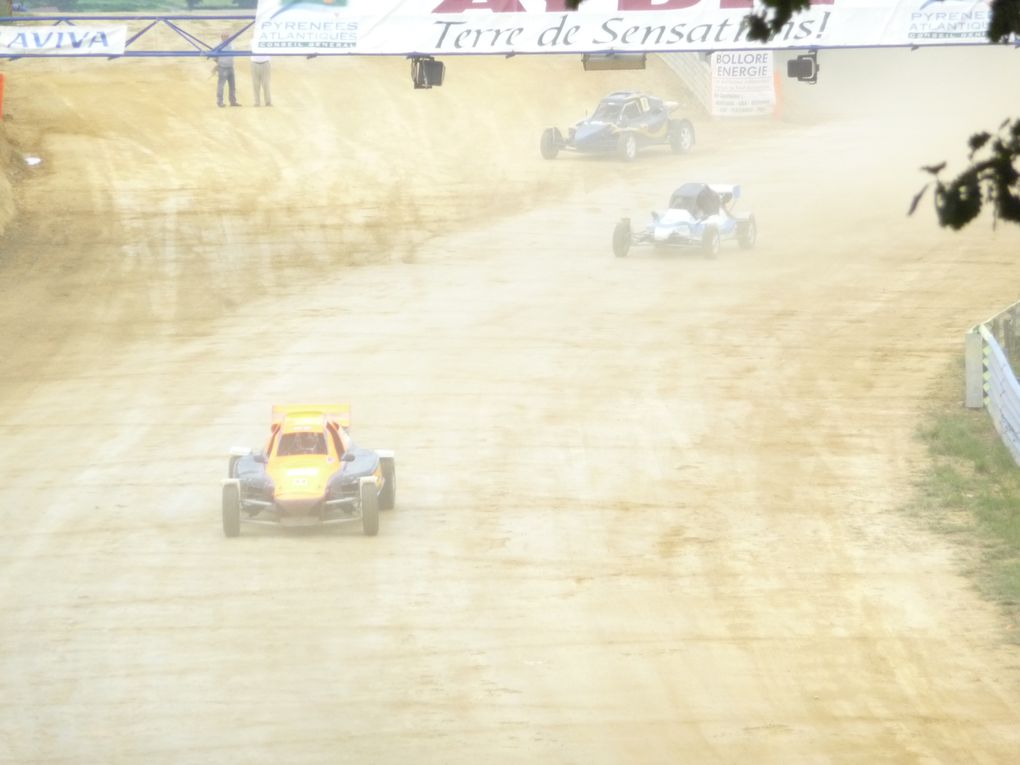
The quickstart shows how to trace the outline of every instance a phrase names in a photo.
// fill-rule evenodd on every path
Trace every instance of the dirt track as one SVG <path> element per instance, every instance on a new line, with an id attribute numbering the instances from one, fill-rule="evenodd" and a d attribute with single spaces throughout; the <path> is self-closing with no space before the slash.
<path id="1" fill-rule="evenodd" d="M 788 121 L 698 125 L 699 145 L 688 158 L 652 150 L 632 166 L 568 156 L 549 164 L 538 157 L 539 129 L 573 120 L 611 87 L 672 88 L 668 72 L 583 75 L 576 60 L 515 58 L 453 61 L 442 90 L 412 92 L 404 61 L 282 61 L 275 68 L 275 108 L 216 109 L 205 65 L 173 62 L 20 62 L 8 71 L 7 136 L 45 162 L 18 186 L 22 214 L 4 244 L 0 392 L 0 498 L 5 528 L 0 568 L 0 762 L 533 763 L 1010 763 L 1020 749 L 1020 654 L 994 608 L 975 597 L 948 542 L 916 528 L 898 512 L 924 455 L 913 437 L 931 387 L 961 349 L 962 330 L 1016 298 L 1018 232 L 979 225 L 958 236 L 937 229 L 930 214 L 903 217 L 922 163 L 960 155 L 967 130 L 994 125 L 1007 113 L 958 117 L 981 102 L 973 83 L 956 89 L 951 114 L 924 93 L 917 118 L 893 106 L 944 59 L 927 52 L 825 60 L 818 91 L 790 93 Z M 354 404 L 354 435 L 364 444 L 398 451 L 399 508 L 382 516 L 380 535 L 249 531 L 230 541 L 219 530 L 219 484 L 230 445 L 261 443 L 273 401 L 344 398 Z M 756 251 L 725 250 L 719 261 L 640 254 L 614 260 L 608 240 L 619 215 L 641 220 L 682 180 L 740 181 L 762 230 Z M 250 103 L 245 65 L 240 66 L 241 100 Z M 993 52 L 967 51 L 976 70 Z"/>

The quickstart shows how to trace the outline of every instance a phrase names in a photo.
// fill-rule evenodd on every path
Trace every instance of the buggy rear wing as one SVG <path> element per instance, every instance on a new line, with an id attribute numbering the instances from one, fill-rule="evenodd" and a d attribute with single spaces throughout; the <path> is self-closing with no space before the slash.
<path id="1" fill-rule="evenodd" d="M 729 195 L 732 200 L 740 199 L 740 186 L 733 184 L 707 184 L 711 189 L 721 196 Z"/>
<path id="2" fill-rule="evenodd" d="M 336 422 L 345 429 L 349 429 L 351 424 L 351 408 L 350 403 L 335 403 L 333 404 L 295 404 L 273 405 L 272 410 L 272 419 L 273 425 L 279 425 L 286 417 L 296 417 L 309 418 L 326 417 Z"/>

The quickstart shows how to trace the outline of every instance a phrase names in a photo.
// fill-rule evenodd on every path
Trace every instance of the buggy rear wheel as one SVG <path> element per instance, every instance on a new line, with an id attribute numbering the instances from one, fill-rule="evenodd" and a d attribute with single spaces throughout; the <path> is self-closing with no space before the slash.
<path id="1" fill-rule="evenodd" d="M 396 481 L 395 461 L 391 458 L 383 458 L 381 462 L 384 482 L 382 490 L 379 494 L 379 510 L 391 510 L 395 507 Z"/>
<path id="2" fill-rule="evenodd" d="M 616 224 L 613 235 L 613 248 L 614 254 L 618 257 L 625 257 L 629 250 L 632 240 L 630 218 L 623 218 Z"/>
<path id="3" fill-rule="evenodd" d="M 756 223 L 753 215 L 739 225 L 738 234 L 738 240 L 739 246 L 743 249 L 752 249 L 755 245 L 757 236 Z"/>
<path id="4" fill-rule="evenodd" d="M 363 533 L 367 536 L 373 536 L 377 535 L 379 526 L 378 515 L 378 494 L 375 482 L 366 480 L 361 482 L 360 493 Z"/>
<path id="5" fill-rule="evenodd" d="M 222 489 L 222 519 L 224 535 L 228 537 L 237 537 L 240 533 L 240 495 L 238 483 L 226 483 Z"/>
<path id="6" fill-rule="evenodd" d="M 705 229 L 702 240 L 702 251 L 705 258 L 714 259 L 718 256 L 721 244 L 720 236 L 717 230 L 713 225 Z"/>
<path id="7" fill-rule="evenodd" d="M 679 154 L 685 154 L 691 151 L 695 142 L 695 134 L 693 126 L 688 120 L 684 119 L 683 120 L 671 121 L 669 135 L 670 145 L 673 152 Z"/>

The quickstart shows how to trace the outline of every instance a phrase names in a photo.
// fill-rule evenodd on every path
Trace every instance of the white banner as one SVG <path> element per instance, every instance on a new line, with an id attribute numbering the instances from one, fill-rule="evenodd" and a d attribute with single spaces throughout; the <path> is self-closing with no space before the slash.
<path id="1" fill-rule="evenodd" d="M 69 55 L 80 56 L 85 54 L 106 55 L 122 55 L 125 50 L 127 33 L 126 26 L 114 27 L 54 26 L 36 27 L 14 25 L 0 27 L 0 55 L 7 56 L 16 55 Z"/>
<path id="2" fill-rule="evenodd" d="M 773 51 L 749 51 L 718 52 L 710 56 L 711 86 L 711 113 L 715 116 L 735 117 L 772 115 L 775 111 L 776 97 L 773 58 Z"/>
<path id="3" fill-rule="evenodd" d="M 753 7 L 752 0 L 586 0 L 576 12 L 566 12 L 563 0 L 259 0 L 252 50 L 259 53 L 442 54 L 572 53 L 621 51 L 674 52 L 968 44 L 985 44 L 990 12 L 985 0 L 816 0 L 810 10 L 796 15 L 783 32 L 767 45 L 747 41 L 744 19 Z"/>

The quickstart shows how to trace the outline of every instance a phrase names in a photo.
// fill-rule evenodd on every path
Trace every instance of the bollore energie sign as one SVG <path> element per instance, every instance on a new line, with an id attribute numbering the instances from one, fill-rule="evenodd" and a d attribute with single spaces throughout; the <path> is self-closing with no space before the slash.
<path id="1" fill-rule="evenodd" d="M 765 46 L 747 40 L 745 18 L 753 7 L 753 0 L 586 0 L 577 11 L 567 12 L 564 0 L 259 0 L 252 49 L 260 53 L 447 54 L 569 53 L 623 51 L 713 51 L 759 49 L 907 46 L 985 43 L 990 11 L 986 2 L 963 2 L 959 0 L 813 0 L 811 9 L 796 16 L 775 40 Z"/>
<path id="2" fill-rule="evenodd" d="M 710 107 L 712 115 L 729 117 L 770 115 L 775 111 L 776 95 L 774 84 L 773 51 L 764 50 L 715 52 L 709 58 L 711 80 Z"/>

